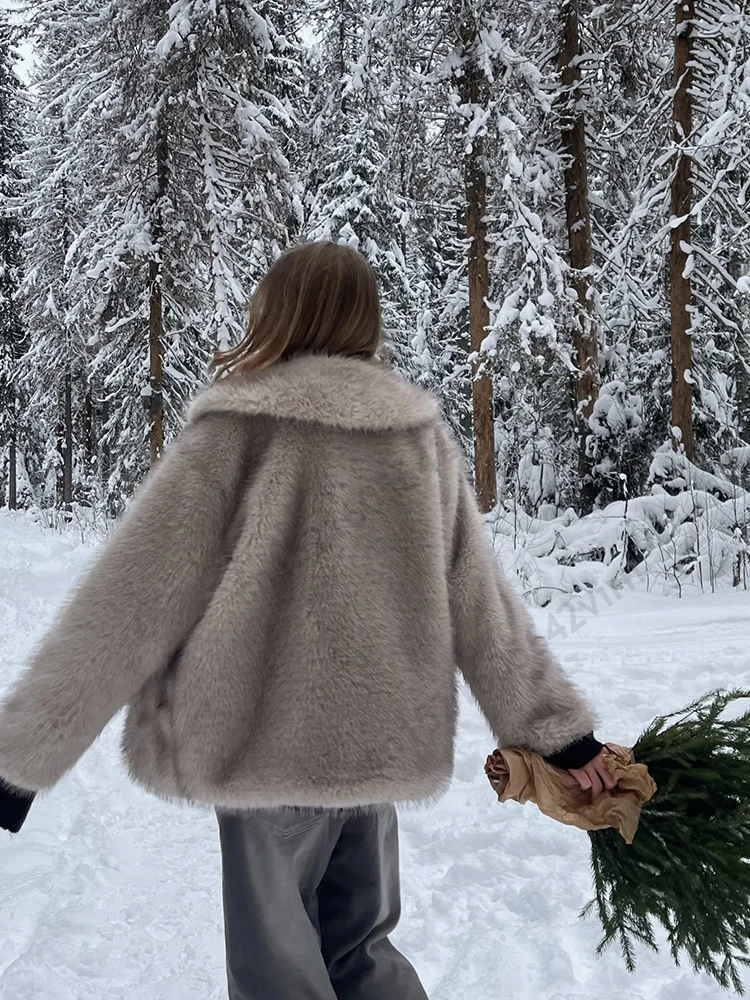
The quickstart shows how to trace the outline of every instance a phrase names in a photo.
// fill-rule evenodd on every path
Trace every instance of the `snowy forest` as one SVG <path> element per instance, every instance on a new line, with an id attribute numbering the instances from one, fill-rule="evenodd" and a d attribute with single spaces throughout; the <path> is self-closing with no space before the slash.
<path id="1" fill-rule="evenodd" d="M 278 253 L 304 239 L 338 239 L 358 248 L 376 269 L 383 301 L 388 364 L 437 394 L 473 468 L 478 502 L 529 595 L 536 599 L 636 573 L 670 588 L 748 587 L 750 562 L 750 12 L 743 0 L 601 0 L 37 0 L 25 11 L 4 12 L 0 37 L 0 505 L 116 516 L 180 426 L 186 402 L 206 380 L 210 355 L 240 338 L 253 288 Z M 35 53 L 28 80 L 16 71 L 21 42 Z"/>

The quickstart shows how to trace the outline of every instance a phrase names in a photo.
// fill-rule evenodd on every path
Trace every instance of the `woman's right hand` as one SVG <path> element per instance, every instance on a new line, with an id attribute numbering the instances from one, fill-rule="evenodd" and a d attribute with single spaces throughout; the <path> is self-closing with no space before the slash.
<path id="1" fill-rule="evenodd" d="M 593 801 L 606 790 L 611 790 L 616 787 L 617 782 L 605 766 L 602 751 L 581 769 L 570 769 L 570 773 L 574 776 L 583 790 L 591 790 Z"/>

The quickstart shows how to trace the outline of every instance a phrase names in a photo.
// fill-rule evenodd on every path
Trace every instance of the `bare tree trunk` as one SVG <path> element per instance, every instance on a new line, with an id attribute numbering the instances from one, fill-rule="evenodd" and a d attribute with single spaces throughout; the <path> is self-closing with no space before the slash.
<path id="1" fill-rule="evenodd" d="M 101 428 L 102 436 L 100 448 L 100 473 L 103 492 L 107 509 L 111 514 L 114 510 L 114 506 L 113 499 L 110 495 L 110 486 L 109 482 L 111 473 L 111 451 L 109 442 L 105 434 L 105 429 L 109 420 L 110 410 L 109 405 L 109 401 L 104 394 L 100 402 L 101 412 Z"/>
<path id="2" fill-rule="evenodd" d="M 16 415 L 14 411 L 12 424 L 10 429 L 9 452 L 8 461 L 9 465 L 8 470 L 8 506 L 11 511 L 17 509 L 17 428 Z"/>
<path id="3" fill-rule="evenodd" d="M 59 499 L 64 510 L 68 511 L 72 510 L 73 488 L 73 425 L 72 402 L 72 376 L 69 371 L 64 374 L 62 385 L 62 393 L 58 442 L 58 447 L 62 460 L 59 482 Z"/>
<path id="4" fill-rule="evenodd" d="M 750 324 L 742 320 L 735 347 L 735 361 L 734 365 L 737 407 L 737 428 L 740 439 L 746 444 L 750 444 Z M 750 461 L 741 461 L 737 470 L 737 478 L 740 485 L 744 488 L 750 490 Z"/>
<path id="5" fill-rule="evenodd" d="M 159 261 L 152 259 L 149 263 L 149 351 L 150 373 L 149 415 L 150 427 L 150 462 L 152 466 L 159 460 L 163 449 L 163 414 L 162 347 L 163 316 Z"/>
<path id="6" fill-rule="evenodd" d="M 735 383 L 737 387 L 737 429 L 742 440 L 750 444 L 750 316 L 745 312 L 739 319 L 739 327 L 735 344 L 734 373 Z M 733 277 L 739 277 L 734 272 L 734 267 L 730 271 Z M 745 311 L 748 306 L 739 306 Z"/>
<path id="7" fill-rule="evenodd" d="M 94 418 L 94 405 L 92 385 L 90 380 L 88 380 L 84 400 L 84 418 L 83 437 L 87 479 L 92 481 L 95 474 Z"/>
<path id="8" fill-rule="evenodd" d="M 744 323 L 739 334 L 736 348 L 735 377 L 737 388 L 737 407 L 739 435 L 744 442 L 750 443 L 750 328 L 746 329 Z"/>
<path id="9" fill-rule="evenodd" d="M 562 0 L 563 38 L 558 60 L 567 108 L 562 120 L 562 140 L 567 162 L 564 174 L 567 228 L 572 286 L 577 294 L 577 313 L 571 337 L 576 368 L 574 402 L 581 500 L 585 507 L 592 508 L 596 497 L 592 463 L 586 452 L 587 439 L 590 432 L 588 421 L 599 393 L 600 381 L 599 377 L 597 331 L 595 322 L 591 268 L 593 259 L 588 184 L 587 153 L 584 112 L 576 106 L 581 96 L 582 73 L 576 59 L 581 55 L 580 27 L 576 0 Z"/>
<path id="10" fill-rule="evenodd" d="M 737 435 L 742 442 L 750 444 L 750 313 L 745 302 L 739 301 L 736 315 L 737 329 L 734 337 L 732 370 L 735 383 L 736 415 L 736 425 Z M 747 266 L 747 256 L 743 253 L 735 253 L 727 260 L 726 270 L 735 282 L 743 275 Z M 739 461 L 736 466 L 730 462 L 729 469 L 733 481 L 745 488 L 750 488 L 750 462 L 746 463 Z"/>
<path id="11" fill-rule="evenodd" d="M 692 371 L 691 317 L 692 293 L 690 276 L 684 276 L 689 253 L 683 248 L 691 243 L 691 225 L 692 183 L 691 158 L 683 149 L 679 149 L 671 186 L 671 219 L 681 219 L 681 223 L 670 230 L 670 292 L 672 373 L 672 428 L 678 428 L 679 439 L 672 435 L 675 449 L 682 445 L 688 458 L 692 460 L 694 452 L 693 441 L 692 387 L 685 374 Z M 676 0 L 675 10 L 673 137 L 676 145 L 681 146 L 690 138 L 692 131 L 692 94 L 693 73 L 690 63 L 692 56 L 692 23 L 695 18 L 695 0 Z"/>
<path id="12" fill-rule="evenodd" d="M 161 212 L 161 200 L 166 192 L 168 180 L 168 150 L 165 131 L 159 133 L 156 151 L 157 197 L 152 230 L 154 243 L 159 245 L 158 255 L 149 261 L 149 356 L 150 378 L 149 412 L 150 434 L 150 462 L 152 466 L 158 461 L 163 451 L 164 437 L 163 406 L 163 366 L 162 347 L 163 325 L 163 306 L 161 280 L 161 246 L 163 235 L 163 228 Z"/>
<path id="13" fill-rule="evenodd" d="M 474 354 L 479 352 L 489 325 L 489 310 L 487 304 L 489 285 L 486 245 L 486 175 L 484 165 L 484 143 L 481 136 L 476 136 L 472 141 L 471 151 L 464 155 L 464 174 L 466 205 L 465 227 L 470 242 L 468 250 L 468 281 L 470 349 Z M 487 366 L 489 360 L 486 356 L 472 363 L 473 434 L 476 497 L 481 512 L 487 512 L 493 508 L 497 500 L 493 388 L 493 381 Z M 470 57 L 461 80 L 462 102 L 477 105 L 480 101 L 481 70 L 474 57 Z M 465 52 L 477 44 L 476 30 L 472 28 L 463 33 Z M 483 366 L 483 374 L 477 374 Z"/>
<path id="14" fill-rule="evenodd" d="M 58 501 L 66 511 L 71 511 L 73 496 L 73 453 L 74 439 L 73 416 L 73 381 L 71 333 L 66 321 L 64 332 L 66 344 L 65 349 L 65 365 L 58 391 L 60 409 L 59 414 L 58 449 L 61 459 L 60 475 L 58 479 Z M 68 209 L 68 191 L 67 180 L 64 176 L 61 183 L 61 203 L 64 209 L 64 214 L 61 235 L 61 245 L 66 257 L 72 241 Z M 65 138 L 65 125 L 60 122 L 60 137 L 63 142 Z"/>

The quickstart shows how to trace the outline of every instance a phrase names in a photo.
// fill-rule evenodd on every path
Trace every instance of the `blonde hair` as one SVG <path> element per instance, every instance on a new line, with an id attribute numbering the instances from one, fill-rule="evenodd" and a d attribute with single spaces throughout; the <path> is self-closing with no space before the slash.
<path id="1" fill-rule="evenodd" d="M 305 243 L 288 251 L 278 258 L 260 282 L 251 300 L 249 324 L 244 338 L 234 348 L 216 352 L 210 366 L 220 376 L 230 372 L 258 371 L 301 352 L 373 357 L 382 343 L 380 302 L 374 273 L 369 263 L 359 252 L 347 246 L 327 241 Z"/>

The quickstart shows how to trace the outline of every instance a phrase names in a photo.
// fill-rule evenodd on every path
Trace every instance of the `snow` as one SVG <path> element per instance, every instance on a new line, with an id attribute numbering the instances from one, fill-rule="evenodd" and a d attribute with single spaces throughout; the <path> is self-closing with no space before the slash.
<path id="1" fill-rule="evenodd" d="M 118 760 L 118 719 L 53 792 L 35 803 L 25 828 L 16 838 L 0 837 L 0 993 L 2 1000 L 217 1000 L 225 999 L 219 855 L 214 817 L 208 812 L 159 802 L 129 783 Z M 416 964 L 432 1000 L 718 1000 L 727 996 L 712 980 L 675 967 L 667 956 L 640 952 L 637 974 L 629 976 L 615 950 L 597 960 L 598 924 L 577 914 L 591 894 L 586 835 L 547 820 L 531 806 L 498 805 L 483 774 L 483 763 L 494 744 L 476 708 L 463 692 L 455 777 L 448 794 L 434 807 L 401 812 L 404 916 L 394 940 Z M 747 592 L 675 598 L 632 590 L 615 591 L 600 589 L 572 599 L 566 595 L 535 614 L 538 630 L 549 637 L 563 665 L 592 698 L 602 719 L 601 736 L 630 743 L 652 718 L 718 686 L 750 685 L 750 621 Z M 77 537 L 45 529 L 30 515 L 0 514 L 0 690 L 8 686 L 93 550 Z"/>
<path id="2" fill-rule="evenodd" d="M 593 410 L 588 422 L 592 431 L 597 437 L 606 438 L 623 434 L 639 427 L 642 423 L 643 402 L 641 397 L 630 393 L 625 383 L 619 380 L 613 380 L 602 385 L 597 398 L 594 403 Z"/>
<path id="3" fill-rule="evenodd" d="M 533 449 L 528 445 L 518 464 L 517 490 L 535 507 L 546 498 L 551 504 L 533 517 L 509 497 L 485 519 L 500 561 L 514 574 L 523 593 L 540 606 L 547 606 L 557 593 L 574 594 L 600 590 L 618 592 L 624 588 L 670 596 L 734 590 L 738 579 L 745 584 L 750 568 L 750 549 L 743 533 L 750 523 L 750 494 L 727 480 L 699 469 L 667 445 L 656 452 L 651 471 L 651 493 L 615 501 L 580 518 L 572 508 L 561 509 L 551 505 L 554 495 L 553 440 L 543 428 Z M 727 456 L 730 469 L 741 466 L 742 451 L 736 456 Z M 627 477 L 619 474 L 627 496 Z M 681 492 L 669 492 L 677 486 Z"/>

